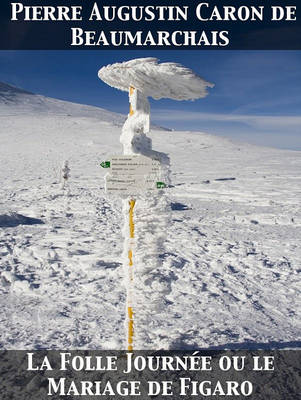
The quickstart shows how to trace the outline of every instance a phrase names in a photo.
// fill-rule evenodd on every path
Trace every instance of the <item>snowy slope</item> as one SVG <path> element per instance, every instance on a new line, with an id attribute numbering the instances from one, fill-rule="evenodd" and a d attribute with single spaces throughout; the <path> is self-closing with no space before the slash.
<path id="1" fill-rule="evenodd" d="M 125 116 L 96 107 L 69 102 L 38 95 L 10 85 L 0 82 L 0 114 L 5 116 L 14 114 L 37 113 L 50 114 L 82 117 L 97 118 L 105 122 L 120 126 L 124 123 Z"/>
<path id="2" fill-rule="evenodd" d="M 138 199 L 135 210 L 136 234 L 137 239 L 134 256 L 135 314 L 135 348 L 157 349 L 161 348 L 232 347 L 262 347 L 271 342 L 277 347 L 298 347 L 300 328 L 300 236 L 301 232 L 300 189 L 301 153 L 253 146 L 234 142 L 202 133 L 152 131 L 153 149 L 168 153 L 171 161 L 171 186 L 161 198 Z M 2 327 L 1 346 L 8 349 L 54 348 L 125 348 L 125 287 L 122 263 L 123 242 L 122 231 L 123 220 L 120 200 L 108 198 L 104 192 L 104 171 L 98 164 L 112 154 L 121 154 L 120 135 L 121 116 L 93 107 L 77 105 L 23 92 L 17 92 L 2 85 L 0 89 L 0 200 L 0 268 L 1 272 L 0 303 Z M 65 159 L 69 161 L 71 177 L 65 190 L 60 188 L 60 169 Z"/>

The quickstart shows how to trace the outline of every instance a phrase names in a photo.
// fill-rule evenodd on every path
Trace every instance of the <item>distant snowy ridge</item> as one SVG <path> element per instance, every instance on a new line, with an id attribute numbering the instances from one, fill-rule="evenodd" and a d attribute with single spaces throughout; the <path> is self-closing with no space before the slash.
<path id="1" fill-rule="evenodd" d="M 74 116 L 98 118 L 106 122 L 111 122 L 115 125 L 122 125 L 126 117 L 121 114 L 108 111 L 104 109 L 92 106 L 79 104 L 52 98 L 32 93 L 16 87 L 0 82 L 0 115 L 9 113 L 10 116 L 14 112 L 19 113 L 43 113 Z"/>
<path id="2" fill-rule="evenodd" d="M 41 113 L 46 114 L 51 114 L 72 116 L 94 118 L 116 126 L 122 126 L 127 116 L 121 114 L 108 111 L 99 107 L 75 103 L 52 98 L 36 94 L 8 84 L 0 82 L 0 116 L 19 114 L 37 114 Z M 169 130 L 168 129 L 155 126 L 153 126 L 157 129 Z"/>
<path id="3" fill-rule="evenodd" d="M 34 95 L 32 92 L 26 91 L 20 88 L 1 82 L 0 83 L 0 97 L 1 101 L 11 101 L 19 95 L 19 94 Z"/>

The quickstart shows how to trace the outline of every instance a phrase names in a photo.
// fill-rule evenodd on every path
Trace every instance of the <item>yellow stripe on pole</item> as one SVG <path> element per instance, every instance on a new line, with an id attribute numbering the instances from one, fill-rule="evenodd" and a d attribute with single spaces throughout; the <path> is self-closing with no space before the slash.
<path id="1" fill-rule="evenodd" d="M 128 253 L 129 262 L 129 266 L 133 266 L 133 262 L 132 258 L 133 254 L 132 255 L 132 250 L 129 250 Z M 131 279 L 132 281 L 132 276 Z"/>
<path id="2" fill-rule="evenodd" d="M 131 351 L 133 350 L 133 343 L 134 329 L 133 312 L 132 307 L 128 307 L 128 319 L 129 317 L 128 324 L 128 350 Z"/>
<path id="3" fill-rule="evenodd" d="M 129 209 L 129 224 L 130 234 L 130 238 L 134 238 L 134 222 L 133 217 L 135 202 L 135 200 L 130 200 L 129 203 L 130 208 Z"/>
<path id="4" fill-rule="evenodd" d="M 129 91 L 130 96 L 132 96 L 132 93 L 133 95 L 135 89 L 134 87 L 130 86 Z M 134 111 L 130 102 L 130 109 L 129 113 L 131 117 L 134 113 Z"/>
<path id="5" fill-rule="evenodd" d="M 133 299 L 128 298 L 128 304 L 129 304 L 127 308 L 128 320 L 128 351 L 132 351 L 133 349 L 134 326 L 134 316 L 133 309 L 131 305 L 131 300 Z M 135 229 L 134 224 L 134 214 L 135 200 L 131 199 L 129 202 L 129 228 L 130 238 L 134 238 Z M 133 252 L 131 248 L 130 248 L 128 252 L 129 264 L 129 276 L 130 280 L 129 285 L 133 279 L 133 269 L 132 271 L 133 263 Z"/>

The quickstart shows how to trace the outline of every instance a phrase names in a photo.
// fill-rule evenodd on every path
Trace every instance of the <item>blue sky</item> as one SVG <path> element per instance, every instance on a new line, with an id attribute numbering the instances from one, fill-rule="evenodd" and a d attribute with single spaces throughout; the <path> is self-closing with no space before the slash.
<path id="1" fill-rule="evenodd" d="M 163 61 L 172 61 L 181 63 L 215 84 L 208 97 L 192 102 L 180 102 L 169 100 L 151 101 L 152 113 L 152 122 L 175 129 L 198 130 L 254 143 L 283 148 L 301 150 L 301 51 L 119 51 L 0 51 L 0 80 L 40 94 L 71 101 L 99 106 L 114 111 L 126 114 L 128 110 L 127 94 L 111 88 L 97 78 L 97 70 L 104 65 L 140 57 L 156 57 Z"/>

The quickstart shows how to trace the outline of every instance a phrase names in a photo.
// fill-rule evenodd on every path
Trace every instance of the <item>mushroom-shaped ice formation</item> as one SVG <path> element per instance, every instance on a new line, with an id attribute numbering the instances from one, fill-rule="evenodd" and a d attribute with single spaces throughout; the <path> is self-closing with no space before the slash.
<path id="1" fill-rule="evenodd" d="M 142 93 L 147 97 L 151 97 L 155 99 L 167 98 L 177 100 L 192 100 L 208 96 L 207 87 L 212 88 L 215 84 L 208 82 L 189 69 L 179 64 L 170 62 L 162 63 L 158 63 L 157 58 L 141 58 L 105 66 L 99 70 L 98 74 L 99 78 L 112 87 L 125 91 L 129 91 L 129 87 L 133 87 Z"/>
<path id="2" fill-rule="evenodd" d="M 166 63 L 158 63 L 157 58 L 140 58 L 124 62 L 105 66 L 100 69 L 98 73 L 99 78 L 110 86 L 124 91 L 129 92 L 130 112 L 122 130 L 120 141 L 123 145 L 124 154 L 140 154 L 157 157 L 152 150 L 151 139 L 145 135 L 149 132 L 150 122 L 150 109 L 148 97 L 156 99 L 167 98 L 177 100 L 192 100 L 208 96 L 207 88 L 215 85 L 206 81 L 187 68 L 179 64 L 170 62 Z M 164 157 L 161 157 L 161 163 L 164 163 Z"/>

